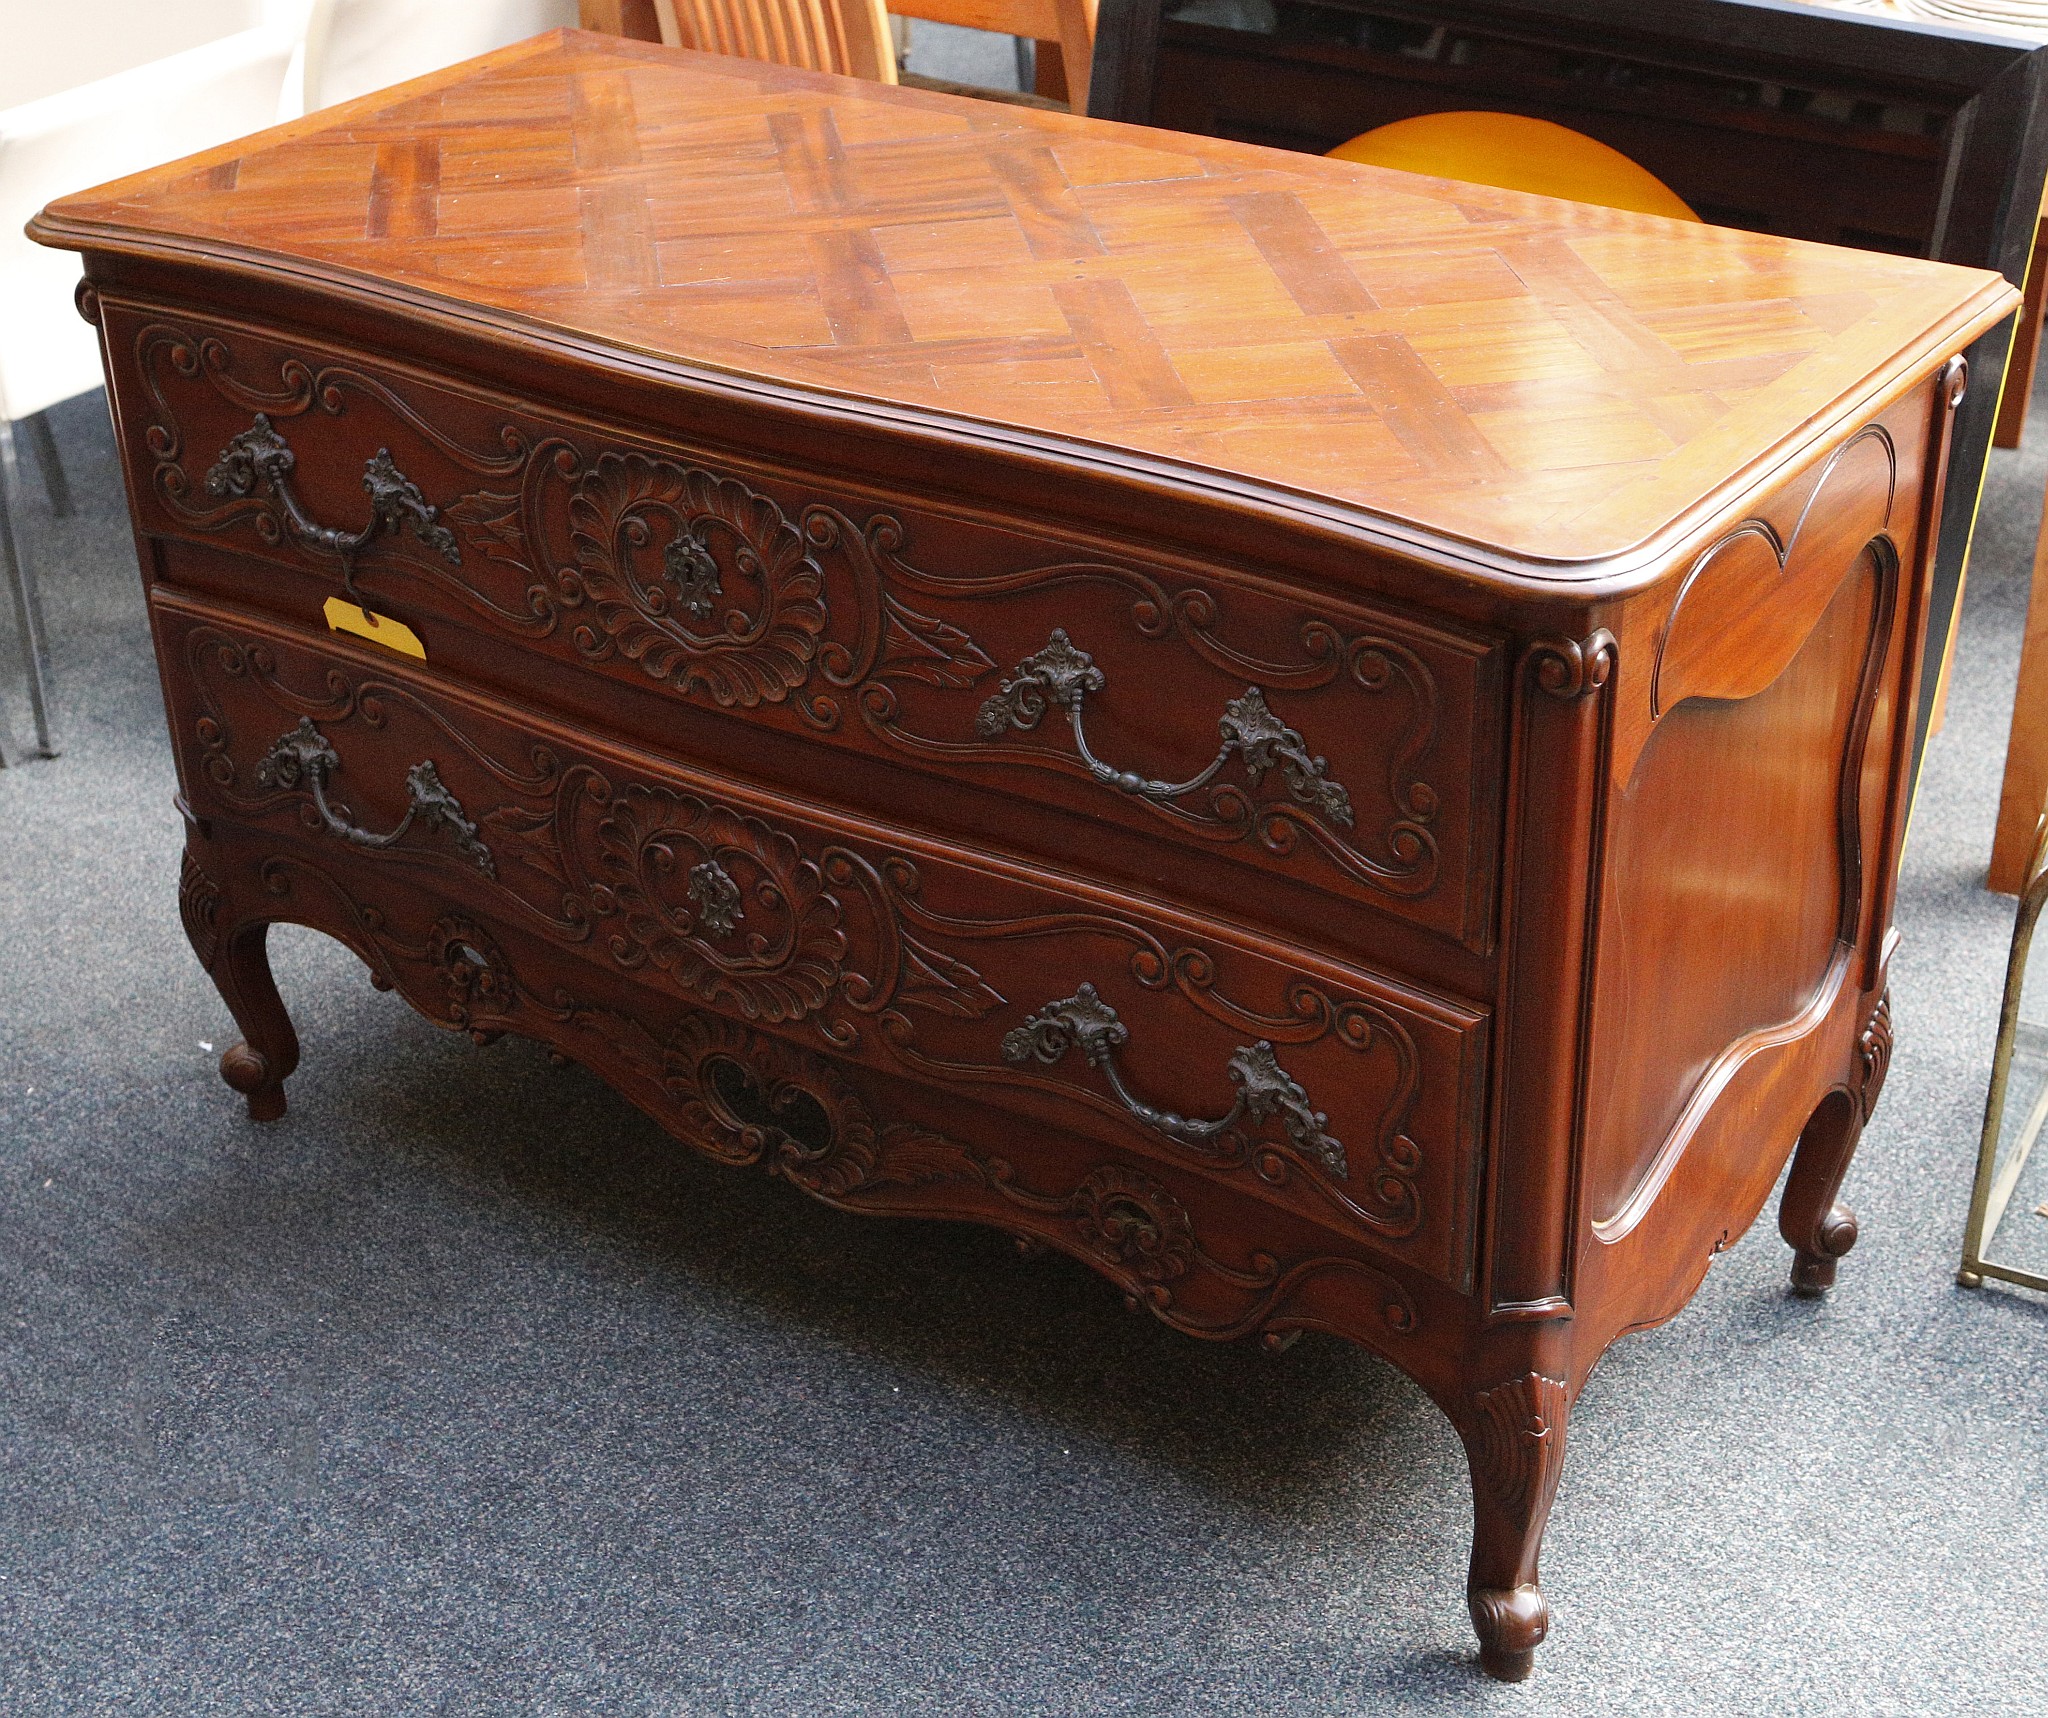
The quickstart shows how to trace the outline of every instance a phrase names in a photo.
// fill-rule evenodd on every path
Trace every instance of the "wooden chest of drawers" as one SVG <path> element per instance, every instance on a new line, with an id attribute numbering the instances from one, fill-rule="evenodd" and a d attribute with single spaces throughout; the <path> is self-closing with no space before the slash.
<path id="1" fill-rule="evenodd" d="M 1803 1288 L 1825 1287 L 1855 1228 L 1834 1195 L 1885 1070 L 1887 942 L 1929 555 L 1962 347 L 2012 306 L 1993 276 L 1747 237 L 566 34 L 51 208 L 34 231 L 88 255 L 81 307 L 100 326 L 190 830 L 180 897 L 189 935 L 247 1036 L 222 1063 L 257 1118 L 279 1115 L 299 1049 L 262 952 L 272 921 L 326 930 L 434 1021 L 481 1037 L 522 1032 L 595 1069 L 687 1143 L 856 1210 L 983 1220 L 1082 1258 L 1171 1325 L 1212 1338 L 1335 1331 L 1410 1371 L 1459 1427 L 1474 1470 L 1473 1614 L 1490 1671 L 1525 1675 L 1548 1620 L 1536 1573 L 1571 1401 L 1611 1340 L 1676 1312 L 1800 1147 L 1780 1216 Z"/>

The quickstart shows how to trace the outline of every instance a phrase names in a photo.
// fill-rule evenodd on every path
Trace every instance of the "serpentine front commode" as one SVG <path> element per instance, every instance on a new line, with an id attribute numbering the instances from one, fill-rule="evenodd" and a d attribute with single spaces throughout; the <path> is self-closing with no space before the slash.
<path id="1" fill-rule="evenodd" d="M 278 1116 L 300 1050 L 263 955 L 269 923 L 319 927 L 436 1023 L 480 1037 L 521 1032 L 594 1069 L 686 1143 L 852 1210 L 984 1221 L 1081 1258 L 1174 1328 L 1211 1338 L 1337 1333 L 1402 1366 L 1450 1416 L 1471 1459 L 1475 1519 L 1468 1601 L 1489 1672 L 1524 1676 L 1548 1624 L 1537 1563 L 1576 1394 L 1613 1339 L 1674 1315 L 1794 1160 L 1779 1216 L 1802 1289 L 1825 1288 L 1856 1230 L 1835 1195 L 1889 1059 L 1885 981 L 1930 552 L 1964 347 L 2015 303 L 1992 275 L 1617 214 L 1227 144 L 563 33 L 50 208 L 35 236 L 86 253 L 80 308 L 100 329 L 183 794 L 183 924 L 245 1035 L 221 1066 L 257 1118 Z"/>

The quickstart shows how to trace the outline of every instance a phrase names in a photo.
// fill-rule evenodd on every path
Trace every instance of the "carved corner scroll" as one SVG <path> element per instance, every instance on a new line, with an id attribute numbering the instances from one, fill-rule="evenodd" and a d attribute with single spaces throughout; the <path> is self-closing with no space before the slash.
<path id="1" fill-rule="evenodd" d="M 202 965 L 209 969 L 213 967 L 219 947 L 219 918 L 222 901 L 220 888 L 188 848 L 182 854 L 178 898 L 180 919 L 189 941 Z"/>
<path id="2" fill-rule="evenodd" d="M 1529 646 L 1528 657 L 1536 686 L 1545 693 L 1561 700 L 1574 700 L 1597 692 L 1606 686 L 1616 666 L 1617 646 L 1613 635 L 1603 627 L 1583 639 L 1542 639 Z"/>

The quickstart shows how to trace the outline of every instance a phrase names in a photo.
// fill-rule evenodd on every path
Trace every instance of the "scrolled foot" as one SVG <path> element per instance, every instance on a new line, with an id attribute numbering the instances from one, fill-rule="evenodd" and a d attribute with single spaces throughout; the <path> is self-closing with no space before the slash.
<path id="1" fill-rule="evenodd" d="M 1538 1584 L 1529 1583 L 1512 1588 L 1472 1588 L 1467 1591 L 1470 1613 L 1481 1644 L 1480 1663 L 1487 1675 L 1501 1681 L 1525 1681 L 1534 1671 L 1534 1649 L 1546 1637 L 1549 1617 L 1547 1602 Z"/>
<path id="2" fill-rule="evenodd" d="M 1791 1278 L 1794 1293 L 1805 1298 L 1819 1298 L 1835 1285 L 1837 1261 L 1852 1249 L 1858 1236 L 1857 1220 L 1853 1211 L 1842 1203 L 1834 1203 L 1818 1226 L 1815 1238 L 1820 1245 L 1816 1248 L 1801 1247 L 1796 1249 Z"/>
<path id="3" fill-rule="evenodd" d="M 1837 1198 L 1882 1072 L 1882 1060 L 1871 1047 L 1875 1039 L 1866 1034 L 1865 1062 L 1875 1059 L 1876 1072 L 1866 1081 L 1861 1099 L 1838 1087 L 1821 1100 L 1803 1129 L 1779 1209 L 1779 1231 L 1795 1253 L 1790 1283 L 1796 1295 L 1812 1299 L 1825 1294 L 1835 1281 L 1837 1262 L 1853 1248 L 1859 1230 L 1854 1212 Z M 1887 1012 L 1881 1007 L 1871 1030 L 1889 1021 Z"/>
<path id="4" fill-rule="evenodd" d="M 287 1105 L 281 1079 L 273 1072 L 269 1059 L 245 1041 L 228 1048 L 220 1060 L 220 1075 L 232 1089 L 245 1094 L 250 1118 L 258 1122 L 280 1119 L 286 1112 Z"/>
<path id="5" fill-rule="evenodd" d="M 244 1037 L 225 1052 L 220 1061 L 221 1077 L 231 1088 L 246 1095 L 249 1116 L 256 1121 L 278 1120 L 287 1112 L 283 1084 L 298 1065 L 299 1046 L 287 1012 L 275 987 L 266 956 L 267 920 L 236 920 L 231 906 L 189 848 L 185 857 L 180 904 L 188 936 Z"/>

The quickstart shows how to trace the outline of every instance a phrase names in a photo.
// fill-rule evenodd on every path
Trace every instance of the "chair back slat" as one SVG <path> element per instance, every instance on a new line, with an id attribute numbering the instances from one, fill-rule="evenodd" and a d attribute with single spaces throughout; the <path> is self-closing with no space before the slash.
<path id="1" fill-rule="evenodd" d="M 890 83 L 897 81 L 894 54 L 882 0 L 654 0 L 664 43 Z"/>
<path id="2" fill-rule="evenodd" d="M 1059 44 L 1072 110 L 1083 113 L 1087 106 L 1097 23 L 1098 0 L 885 0 L 889 13 Z"/>

